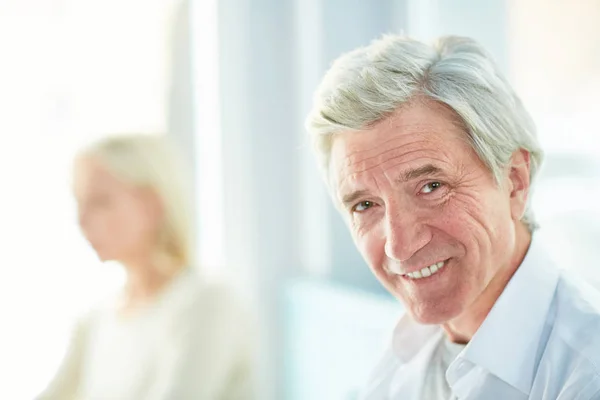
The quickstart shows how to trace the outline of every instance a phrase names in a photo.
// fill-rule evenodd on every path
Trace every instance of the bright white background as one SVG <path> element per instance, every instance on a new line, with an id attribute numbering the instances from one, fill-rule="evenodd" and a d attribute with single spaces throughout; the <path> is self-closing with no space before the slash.
<path id="1" fill-rule="evenodd" d="M 101 265 L 79 234 L 76 224 L 76 213 L 70 190 L 70 164 L 74 153 L 79 146 L 105 132 L 134 130 L 165 131 L 165 107 L 167 84 L 167 20 L 169 13 L 167 2 L 154 0 L 132 1 L 81 0 L 73 1 L 2 1 L 0 7 L 0 174 L 2 197 L 0 212 L 0 237 L 2 260 L 0 264 L 0 399 L 29 399 L 42 388 L 60 360 L 73 319 L 122 281 L 122 275 L 116 266 Z"/>

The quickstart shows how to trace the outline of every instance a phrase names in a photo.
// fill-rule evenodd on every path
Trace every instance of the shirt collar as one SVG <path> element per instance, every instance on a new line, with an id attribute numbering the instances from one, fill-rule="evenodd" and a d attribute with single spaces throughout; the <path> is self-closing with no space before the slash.
<path id="1" fill-rule="evenodd" d="M 441 333 L 441 328 L 437 325 L 425 325 L 416 323 L 406 312 L 401 318 L 394 331 L 392 341 L 392 348 L 394 353 L 403 363 L 407 363 L 412 360 L 415 355 L 420 352 L 429 340 L 433 337 Z"/>
<path id="2" fill-rule="evenodd" d="M 536 356 L 548 312 L 552 302 L 559 277 L 558 269 L 546 255 L 542 246 L 533 240 L 522 263 L 509 282 L 473 338 L 459 357 L 465 359 L 489 372 L 524 393 L 529 395 L 539 360 Z M 432 338 L 441 335 L 441 328 L 437 325 L 423 325 L 417 323 L 406 313 L 397 324 L 392 340 L 392 349 L 401 362 L 408 363 Z M 462 375 L 454 372 L 451 365 L 448 376 L 451 386 Z"/>
<path id="3" fill-rule="evenodd" d="M 530 247 L 522 263 L 513 276 L 461 356 L 474 364 L 483 368 L 525 394 L 529 395 L 538 365 L 538 350 L 559 278 L 559 271 L 546 254 L 542 246 L 532 240 Z M 452 374 L 449 369 L 448 376 L 450 381 Z"/>

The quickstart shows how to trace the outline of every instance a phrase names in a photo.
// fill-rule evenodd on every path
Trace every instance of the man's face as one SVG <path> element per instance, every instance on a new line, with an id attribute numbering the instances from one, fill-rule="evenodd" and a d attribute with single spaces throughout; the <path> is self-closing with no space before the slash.
<path id="1" fill-rule="evenodd" d="M 339 207 L 346 218 L 356 244 L 375 275 L 388 290 L 402 301 L 413 318 L 422 323 L 440 324 L 458 316 L 476 301 L 497 273 L 509 264 L 515 248 L 515 227 L 525 208 L 528 185 L 528 159 L 525 152 L 516 152 L 517 161 L 526 164 L 526 168 L 507 168 L 503 185 L 498 185 L 490 172 L 470 146 L 456 114 L 446 106 L 426 100 L 408 104 L 366 131 L 341 133 L 334 138 L 330 168 L 333 188 Z"/>

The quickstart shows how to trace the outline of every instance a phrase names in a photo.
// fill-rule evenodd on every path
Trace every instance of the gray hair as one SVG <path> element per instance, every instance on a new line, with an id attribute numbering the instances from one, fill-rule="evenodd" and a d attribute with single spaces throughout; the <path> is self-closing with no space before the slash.
<path id="1" fill-rule="evenodd" d="M 404 36 L 387 35 L 365 47 L 357 49 L 338 58 L 326 74 L 315 95 L 313 108 L 307 119 L 306 126 L 311 135 L 320 164 L 325 176 L 329 177 L 330 154 L 334 136 L 342 132 L 363 130 L 388 116 L 403 104 L 418 96 L 427 97 L 447 105 L 462 119 L 468 135 L 468 141 L 500 185 L 504 169 L 517 149 L 524 149 L 530 153 L 530 182 L 534 180 L 543 159 L 543 153 L 537 138 L 534 123 L 520 100 L 498 70 L 491 57 L 482 46 L 470 38 L 451 36 L 441 37 L 431 46 Z M 529 197 L 523 220 L 531 231 L 537 228 Z"/>

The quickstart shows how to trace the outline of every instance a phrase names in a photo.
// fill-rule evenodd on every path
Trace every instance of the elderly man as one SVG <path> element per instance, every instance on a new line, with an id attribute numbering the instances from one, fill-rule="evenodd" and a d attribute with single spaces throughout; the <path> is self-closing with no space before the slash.
<path id="1" fill-rule="evenodd" d="M 364 391 L 364 399 L 471 399 L 494 400 L 543 399 L 551 400 L 600 399 L 600 301 L 597 293 L 558 270 L 532 235 L 537 226 L 529 202 L 532 183 L 544 158 L 530 116 L 483 48 L 469 38 L 443 37 L 433 47 L 405 37 L 387 36 L 337 59 L 317 90 L 314 107 L 307 121 L 333 199 L 344 217 L 360 252 L 379 281 L 404 304 L 407 312 L 397 325 L 390 348 Z"/>

